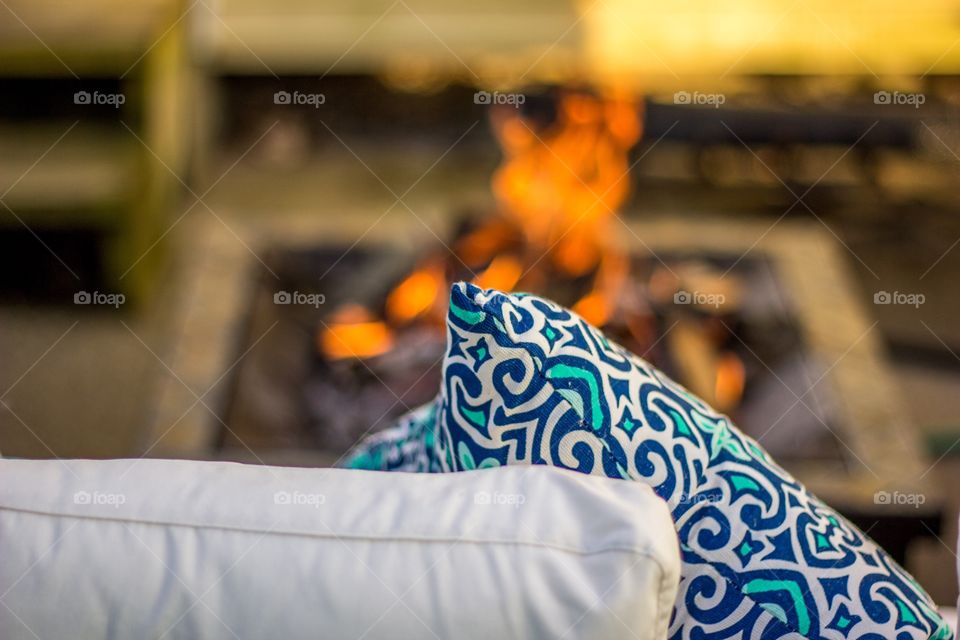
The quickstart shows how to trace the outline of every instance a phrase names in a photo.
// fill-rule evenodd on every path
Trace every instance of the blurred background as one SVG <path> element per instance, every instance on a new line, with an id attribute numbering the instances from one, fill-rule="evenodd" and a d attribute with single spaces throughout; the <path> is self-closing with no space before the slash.
<path id="1" fill-rule="evenodd" d="M 941 490 L 960 484 L 960 333 L 957 279 L 960 274 L 960 4 L 954 0 L 650 2 L 536 0 L 532 2 L 163 0 L 0 1 L 0 453 L 18 457 L 181 457 L 299 465 L 334 465 L 358 439 L 435 395 L 439 382 L 447 286 L 454 280 L 545 295 L 573 308 L 732 417 L 790 470 L 905 562 L 940 603 L 955 601 L 957 493 Z"/>

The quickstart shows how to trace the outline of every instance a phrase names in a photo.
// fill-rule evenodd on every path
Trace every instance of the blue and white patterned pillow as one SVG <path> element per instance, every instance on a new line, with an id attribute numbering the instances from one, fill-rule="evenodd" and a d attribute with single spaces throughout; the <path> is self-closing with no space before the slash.
<path id="1" fill-rule="evenodd" d="M 415 472 L 438 472 L 446 470 L 435 457 L 436 448 L 434 440 L 438 415 L 439 397 L 429 403 L 414 409 L 403 415 L 390 427 L 367 437 L 345 457 L 339 466 L 346 468 L 366 470 Z"/>
<path id="2" fill-rule="evenodd" d="M 418 430 L 430 434 L 433 450 L 413 457 L 442 472 L 511 464 L 546 464 L 647 483 L 669 504 L 680 540 L 683 564 L 680 591 L 671 625 L 670 638 L 853 638 L 874 639 L 953 638 L 952 634 L 921 587 L 869 538 L 814 496 L 769 458 L 760 446 L 722 416 L 640 358 L 613 343 L 577 315 L 546 300 L 526 294 L 508 295 L 462 283 L 453 287 L 448 318 L 448 342 L 438 418 Z M 379 441 L 379 447 L 410 450 L 410 442 L 395 437 Z"/>

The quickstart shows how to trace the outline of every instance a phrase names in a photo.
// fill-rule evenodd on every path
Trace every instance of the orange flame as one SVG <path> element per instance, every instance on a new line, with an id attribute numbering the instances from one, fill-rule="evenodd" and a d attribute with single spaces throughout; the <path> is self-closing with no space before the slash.
<path id="1" fill-rule="evenodd" d="M 442 263 L 437 262 L 431 262 L 411 274 L 392 290 L 386 301 L 386 313 L 388 318 L 395 323 L 404 324 L 409 322 L 422 315 L 433 307 L 445 286 L 446 281 Z"/>
<path id="2" fill-rule="evenodd" d="M 456 255 L 470 267 L 477 267 L 488 262 L 491 258 L 515 242 L 517 237 L 516 228 L 503 219 L 496 218 L 486 220 L 482 225 L 468 233 L 455 244 L 453 248 Z"/>
<path id="3" fill-rule="evenodd" d="M 496 289 L 502 291 L 511 291 L 520 279 L 523 269 L 521 262 L 515 257 L 508 255 L 502 255 L 494 259 L 487 268 L 474 279 L 474 284 L 485 289 Z"/>
<path id="4" fill-rule="evenodd" d="M 376 321 L 369 311 L 358 305 L 347 305 L 336 312 L 330 323 L 318 335 L 319 346 L 323 353 L 333 359 L 356 358 L 370 358 L 386 352 L 393 348 L 393 334 L 384 322 Z"/>
<path id="5" fill-rule="evenodd" d="M 575 277 L 597 270 L 594 284 L 589 293 L 572 306 L 585 319 L 599 325 L 605 324 L 611 316 L 628 269 L 623 253 L 618 247 L 610 224 L 629 194 L 628 151 L 641 136 L 642 128 L 637 103 L 615 92 L 600 96 L 572 91 L 560 98 L 556 122 L 539 132 L 518 113 L 510 112 L 493 121 L 506 159 L 493 177 L 493 189 L 502 209 L 522 229 L 530 247 L 537 254 L 548 253 L 553 266 L 564 275 Z"/>
<path id="6" fill-rule="evenodd" d="M 601 97 L 579 92 L 571 92 L 561 97 L 556 122 L 539 132 L 518 113 L 501 114 L 493 122 L 506 158 L 493 177 L 493 189 L 503 211 L 518 224 L 534 248 L 550 252 L 553 263 L 563 272 L 573 276 L 585 274 L 600 261 L 611 232 L 607 225 L 629 194 L 628 150 L 640 137 L 642 128 L 637 107 L 634 102 L 614 93 Z"/>
<path id="7" fill-rule="evenodd" d="M 493 192 L 504 215 L 488 219 L 453 244 L 456 257 L 473 270 L 485 266 L 473 281 L 480 287 L 510 291 L 520 284 L 534 287 L 551 277 L 550 265 L 563 276 L 576 277 L 594 273 L 591 291 L 572 307 L 593 324 L 605 325 L 615 311 L 630 266 L 609 225 L 629 194 L 628 151 L 642 133 L 637 103 L 615 92 L 597 96 L 583 91 L 568 91 L 559 98 L 556 121 L 543 128 L 514 109 L 494 111 L 493 125 L 505 157 L 492 179 Z M 329 358 L 368 357 L 382 353 L 394 344 L 391 328 L 430 318 L 441 322 L 446 278 L 443 258 L 429 257 L 387 295 L 384 323 L 375 320 L 367 311 L 357 307 L 345 309 L 318 336 L 320 347 Z"/>
<path id="8" fill-rule="evenodd" d="M 614 245 L 612 241 L 610 251 L 603 254 L 591 291 L 573 305 L 572 309 L 587 321 L 596 326 L 603 326 L 610 320 L 621 297 L 621 290 L 629 274 L 629 260 L 623 252 L 614 250 Z"/>
<path id="9" fill-rule="evenodd" d="M 733 353 L 727 352 L 720 357 L 717 363 L 715 391 L 714 397 L 717 408 L 721 411 L 726 411 L 738 405 L 743 393 L 746 375 L 744 365 L 741 359 Z"/>

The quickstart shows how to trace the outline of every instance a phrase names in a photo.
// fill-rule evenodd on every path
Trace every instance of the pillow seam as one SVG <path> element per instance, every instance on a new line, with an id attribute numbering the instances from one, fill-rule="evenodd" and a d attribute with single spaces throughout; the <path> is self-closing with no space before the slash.
<path id="1" fill-rule="evenodd" d="M 340 534 L 306 531 L 296 531 L 264 529 L 218 524 L 204 524 L 193 522 L 178 522 L 166 520 L 66 513 L 7 506 L 0 506 L 0 512 L 19 513 L 41 517 L 62 518 L 85 521 L 108 522 L 118 524 L 141 524 L 156 527 L 175 527 L 192 529 L 225 531 L 254 534 L 269 534 L 317 539 L 376 542 L 387 542 L 392 541 L 416 544 L 434 544 L 465 543 L 481 546 L 519 546 L 544 549 L 580 556 L 590 556 L 608 553 L 623 553 L 651 558 L 662 571 L 662 562 L 657 552 L 650 546 L 640 548 L 623 545 L 611 545 L 606 547 L 591 549 L 579 549 L 565 545 L 555 543 L 520 540 L 486 539 L 457 537 L 383 536 L 368 534 L 346 533 Z"/>

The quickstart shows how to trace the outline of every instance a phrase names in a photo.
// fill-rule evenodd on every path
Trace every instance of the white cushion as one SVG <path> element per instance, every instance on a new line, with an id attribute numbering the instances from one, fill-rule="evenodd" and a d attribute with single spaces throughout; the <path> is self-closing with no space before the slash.
<path id="1" fill-rule="evenodd" d="M 153 460 L 57 461 L 0 460 L 0 638 L 391 638 L 610 637 L 664 638 L 679 580 L 679 548 L 666 505 L 643 484 L 587 476 L 545 467 L 515 467 L 454 474 L 412 474 L 252 466 L 228 463 Z"/>

